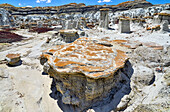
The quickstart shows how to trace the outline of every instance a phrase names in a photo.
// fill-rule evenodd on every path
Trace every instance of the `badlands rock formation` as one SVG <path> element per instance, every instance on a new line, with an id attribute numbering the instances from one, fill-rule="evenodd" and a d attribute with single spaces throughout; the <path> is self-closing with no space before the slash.
<path id="1" fill-rule="evenodd" d="M 130 21 L 127 19 L 122 19 L 124 18 L 120 19 L 119 24 L 119 29 L 120 33 L 130 33 Z"/>
<path id="2" fill-rule="evenodd" d="M 62 39 L 67 43 L 73 42 L 80 37 L 79 36 L 79 35 L 76 30 L 59 30 L 59 37 L 60 35 Z"/>
<path id="3" fill-rule="evenodd" d="M 168 22 L 166 19 L 165 21 L 163 21 L 162 25 L 162 29 L 160 30 L 167 32 L 169 31 Z"/>
<path id="4" fill-rule="evenodd" d="M 11 26 L 15 25 L 12 23 L 14 22 L 13 18 L 9 12 L 4 9 L 0 8 L 0 26 L 6 25 Z"/>
<path id="5" fill-rule="evenodd" d="M 108 29 L 109 20 L 108 19 L 108 13 L 109 9 L 105 8 L 106 9 L 100 9 L 100 22 L 99 26 L 102 28 Z"/>
<path id="6" fill-rule="evenodd" d="M 144 0 L 136 0 L 121 3 L 117 5 L 103 5 L 87 6 L 82 3 L 78 4 L 72 3 L 61 6 L 45 7 L 17 7 L 7 4 L 0 4 L 3 9 L 0 9 L 0 86 L 0 112 L 63 112 L 135 112 L 169 112 L 170 108 L 170 59 L 170 37 L 169 12 L 170 4 L 154 5 Z"/>
<path id="7" fill-rule="evenodd" d="M 128 78 L 132 74 L 127 74 L 123 68 L 129 68 L 129 72 L 131 70 L 130 66 L 127 61 L 129 59 L 123 51 L 114 49 L 97 43 L 91 38 L 81 38 L 68 45 L 63 46 L 63 45 L 55 47 L 44 52 L 41 56 L 42 57 L 41 61 L 45 60 L 45 57 L 47 62 L 44 64 L 44 68 L 47 73 L 54 78 L 56 85 L 57 89 L 62 95 L 62 102 L 65 104 L 75 105 L 82 110 L 89 108 L 96 103 L 103 100 L 111 95 L 114 95 L 116 90 L 120 89 L 123 86 L 120 86 L 120 82 L 124 80 L 123 76 Z"/>

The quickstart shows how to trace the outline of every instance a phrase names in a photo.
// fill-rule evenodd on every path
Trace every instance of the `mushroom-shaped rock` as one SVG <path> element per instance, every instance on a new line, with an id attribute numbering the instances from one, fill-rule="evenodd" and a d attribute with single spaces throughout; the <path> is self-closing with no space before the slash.
<path id="1" fill-rule="evenodd" d="M 20 60 L 21 62 L 21 58 L 20 54 L 10 54 L 6 55 L 6 58 L 5 58 L 8 64 L 11 65 L 19 65 Z"/>
<path id="2" fill-rule="evenodd" d="M 44 52 L 42 57 L 45 57 L 49 60 L 46 62 L 50 67 L 47 72 L 51 76 L 56 80 L 56 84 L 57 90 L 61 93 L 63 97 L 62 99 L 63 103 L 67 104 L 76 105 L 84 109 L 88 107 L 94 103 L 102 100 L 111 94 L 111 90 L 116 87 L 116 89 L 120 89 L 120 87 L 117 87 L 117 83 L 121 80 L 121 76 L 119 72 L 118 71 L 122 68 L 126 66 L 127 66 L 126 63 L 128 59 L 127 55 L 122 51 L 121 50 L 117 50 L 112 47 L 105 46 L 97 43 L 93 40 L 90 38 L 83 37 L 78 39 L 72 43 L 65 45 L 57 45 L 56 47 L 49 49 Z M 46 64 L 43 65 L 46 66 Z"/>
<path id="3" fill-rule="evenodd" d="M 167 20 L 170 24 L 170 10 L 164 10 L 159 13 L 158 14 L 158 18 L 162 21 L 163 20 Z"/>

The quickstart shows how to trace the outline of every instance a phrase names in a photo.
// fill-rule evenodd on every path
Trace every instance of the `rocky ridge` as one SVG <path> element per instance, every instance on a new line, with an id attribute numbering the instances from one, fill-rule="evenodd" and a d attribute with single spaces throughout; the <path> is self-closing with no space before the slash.
<path id="1" fill-rule="evenodd" d="M 0 7 L 8 9 L 12 15 L 23 15 L 40 14 L 53 14 L 70 13 L 78 12 L 82 13 L 92 11 L 98 11 L 102 8 L 108 8 L 114 12 L 117 11 L 121 11 L 134 8 L 143 8 L 147 7 L 152 6 L 152 4 L 144 0 L 142 1 L 136 1 L 126 2 L 116 5 L 102 5 L 104 6 L 98 5 L 94 5 L 86 6 L 86 5 L 82 3 L 76 4 L 77 3 L 72 3 L 60 6 L 52 7 L 37 7 L 33 8 L 27 7 L 20 7 L 22 8 L 11 6 L 6 4 L 6 5 L 4 4 L 0 5 Z"/>

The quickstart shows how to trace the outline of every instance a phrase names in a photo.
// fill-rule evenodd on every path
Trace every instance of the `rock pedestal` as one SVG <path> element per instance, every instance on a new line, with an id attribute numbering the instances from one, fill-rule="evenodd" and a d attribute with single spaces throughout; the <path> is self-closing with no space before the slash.
<path id="1" fill-rule="evenodd" d="M 20 57 L 21 58 L 20 54 L 10 54 L 6 55 L 6 58 L 5 59 L 9 65 L 16 66 L 14 65 L 19 65 L 20 60 L 21 61 Z"/>
<path id="2" fill-rule="evenodd" d="M 107 8 L 102 8 L 104 9 L 100 9 L 100 22 L 99 26 L 100 28 L 104 28 L 108 29 L 109 20 L 108 19 L 108 13 L 109 9 Z"/>
<path id="3" fill-rule="evenodd" d="M 162 21 L 167 20 L 170 25 L 170 10 L 164 10 L 162 11 L 158 14 L 158 18 Z"/>
<path id="4" fill-rule="evenodd" d="M 45 51 L 41 57 L 43 58 L 46 57 L 48 61 L 44 65 L 46 72 L 55 79 L 55 82 L 57 90 L 62 94 L 62 102 L 65 104 L 73 105 L 81 108 L 81 111 L 93 105 L 97 102 L 109 98 L 110 95 L 113 94 L 121 88 L 121 85 L 118 83 L 122 80 L 124 73 L 119 69 L 124 69 L 127 64 L 128 57 L 126 55 L 123 51 L 117 50 L 111 47 L 108 47 L 100 44 L 94 43 L 94 41 L 89 38 L 80 38 L 75 41 L 72 43 L 65 45 L 61 45 L 49 50 Z"/>
<path id="5" fill-rule="evenodd" d="M 130 33 L 130 21 L 127 19 L 123 19 L 123 18 L 119 20 L 119 32 L 122 33 Z"/>
<path id="6" fill-rule="evenodd" d="M 59 34 L 63 39 L 66 43 L 74 42 L 75 40 L 79 38 L 79 36 L 76 30 L 59 30 Z"/>

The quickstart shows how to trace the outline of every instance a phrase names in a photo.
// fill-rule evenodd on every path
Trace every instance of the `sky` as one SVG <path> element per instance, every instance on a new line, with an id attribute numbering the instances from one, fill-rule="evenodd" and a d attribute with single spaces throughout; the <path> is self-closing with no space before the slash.
<path id="1" fill-rule="evenodd" d="M 15 6 L 18 7 L 33 6 L 31 7 L 42 6 L 58 6 L 70 3 L 85 3 L 87 5 L 105 5 L 103 4 L 112 5 L 117 5 L 119 3 L 124 2 L 129 0 L 0 0 L 0 4 L 5 3 L 7 3 Z M 152 3 L 153 4 L 161 4 L 170 3 L 170 0 L 147 0 L 147 1 Z"/>

